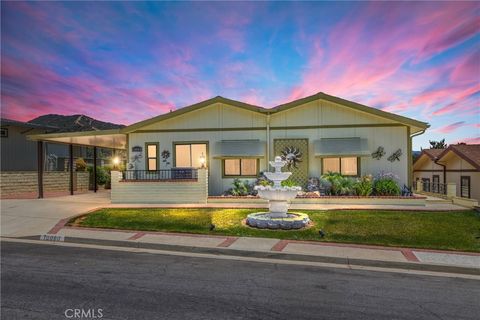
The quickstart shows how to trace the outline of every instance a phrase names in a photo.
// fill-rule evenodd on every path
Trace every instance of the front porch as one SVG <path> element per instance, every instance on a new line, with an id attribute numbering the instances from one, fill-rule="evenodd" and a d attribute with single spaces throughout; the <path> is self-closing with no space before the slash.
<path id="1" fill-rule="evenodd" d="M 465 186 L 461 186 L 460 195 L 462 196 L 457 196 L 457 185 L 455 182 L 441 183 L 431 183 L 428 181 L 423 181 L 419 179 L 419 180 L 414 181 L 413 188 L 416 194 L 428 197 L 433 198 L 431 201 L 456 204 L 464 207 L 473 208 L 478 206 L 478 201 L 463 195 L 470 195 L 470 189 L 467 190 Z"/>

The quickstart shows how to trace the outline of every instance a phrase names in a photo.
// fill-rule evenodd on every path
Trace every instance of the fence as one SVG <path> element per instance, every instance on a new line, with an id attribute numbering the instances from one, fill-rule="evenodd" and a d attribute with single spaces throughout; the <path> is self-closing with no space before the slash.
<path id="1" fill-rule="evenodd" d="M 122 172 L 123 181 L 158 181 L 189 180 L 198 180 L 198 169 L 190 168 L 174 168 L 167 170 L 127 170 Z"/>
<path id="2" fill-rule="evenodd" d="M 206 203 L 208 195 L 208 178 L 207 169 L 189 169 L 174 170 L 140 171 L 128 171 L 122 172 L 116 171 L 112 171 L 111 176 L 112 187 L 111 192 L 111 199 L 112 203 L 176 203 L 180 204 L 187 203 Z"/>

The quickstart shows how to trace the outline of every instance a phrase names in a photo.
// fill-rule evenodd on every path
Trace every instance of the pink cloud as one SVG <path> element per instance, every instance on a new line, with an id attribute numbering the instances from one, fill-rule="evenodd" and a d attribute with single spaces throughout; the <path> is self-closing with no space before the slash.
<path id="1" fill-rule="evenodd" d="M 443 115 L 457 111 L 466 111 L 474 108 L 478 108 L 479 104 L 477 99 L 471 96 L 480 92 L 480 83 L 476 85 L 462 90 L 457 89 L 454 93 L 449 94 L 445 93 L 443 97 L 444 101 L 454 101 L 432 112 L 432 116 L 438 116 Z"/>
<path id="2" fill-rule="evenodd" d="M 476 137 L 471 137 L 461 138 L 457 140 L 456 141 L 451 143 L 452 144 L 464 143 L 469 144 L 480 144 L 480 136 Z"/>
<path id="3" fill-rule="evenodd" d="M 460 121 L 435 129 L 435 131 L 443 133 L 450 133 L 466 125 L 465 121 Z"/>
<path id="4" fill-rule="evenodd" d="M 480 51 L 476 50 L 476 51 L 467 56 L 461 61 L 459 62 L 450 75 L 451 82 L 459 83 L 476 83 L 479 81 L 480 65 Z"/>
<path id="5" fill-rule="evenodd" d="M 472 111 L 466 99 L 477 90 L 475 85 L 478 81 L 478 53 L 474 53 L 460 59 L 461 63 L 456 59 L 446 64 L 429 68 L 415 73 L 406 71 L 404 66 L 413 63 L 417 63 L 472 37 L 476 27 L 478 31 L 478 20 L 472 9 L 472 5 L 467 3 L 446 4 L 441 7 L 425 3 L 414 3 L 415 10 L 409 10 L 406 16 L 405 4 L 386 4 L 374 2 L 345 18 L 333 28 L 326 43 L 312 46 L 312 51 L 302 74 L 302 81 L 290 91 L 288 101 L 321 91 L 375 105 L 387 111 L 404 112 L 421 109 L 422 115 L 428 118 L 432 116 L 432 108 L 449 104 L 434 111 L 433 115 L 444 114 L 456 110 Z M 456 84 L 445 82 L 444 86 L 439 88 L 437 83 L 445 76 Z M 315 44 L 321 43 L 321 34 L 310 40 Z"/>

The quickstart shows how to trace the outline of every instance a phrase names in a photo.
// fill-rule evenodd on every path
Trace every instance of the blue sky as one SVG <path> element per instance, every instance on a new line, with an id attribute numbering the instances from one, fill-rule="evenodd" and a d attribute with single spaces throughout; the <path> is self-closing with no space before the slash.
<path id="1" fill-rule="evenodd" d="M 428 140 L 446 138 L 448 143 L 460 142 L 480 143 L 479 81 L 480 69 L 479 37 L 480 21 L 480 2 L 235 2 L 2 2 L 2 63 L 1 96 L 3 117 L 27 121 L 44 113 L 75 114 L 81 113 L 106 121 L 128 124 L 219 95 L 266 107 L 271 107 L 322 91 L 374 107 L 429 122 L 432 126 L 424 135 L 414 139 L 414 149 L 428 146 Z"/>

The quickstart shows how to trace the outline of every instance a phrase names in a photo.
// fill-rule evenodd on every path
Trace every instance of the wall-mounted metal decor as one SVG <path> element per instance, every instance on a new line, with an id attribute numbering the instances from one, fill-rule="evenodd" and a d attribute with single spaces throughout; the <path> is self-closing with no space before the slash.
<path id="1" fill-rule="evenodd" d="M 131 159 L 132 164 L 133 163 L 139 162 L 142 158 L 143 157 L 141 153 L 137 153 L 133 155 L 132 154 L 130 161 Z"/>
<path id="2" fill-rule="evenodd" d="M 303 161 L 302 160 L 302 154 L 299 149 L 293 146 L 288 146 L 290 147 L 285 147 L 281 152 L 281 157 L 283 161 L 286 161 L 286 165 L 287 169 L 298 168 L 298 164 Z"/>
<path id="3" fill-rule="evenodd" d="M 168 163 L 168 158 L 169 160 L 171 153 L 170 155 L 170 151 L 166 150 L 163 150 L 161 154 L 162 159 L 164 159 L 161 161 L 168 165 L 171 163 L 169 161 Z"/>
<path id="4" fill-rule="evenodd" d="M 142 152 L 143 150 L 141 146 L 133 146 L 132 148 L 132 152 Z"/>
<path id="5" fill-rule="evenodd" d="M 379 146 L 375 152 L 371 154 L 372 158 L 377 159 L 375 160 L 380 160 L 385 154 L 384 148 L 381 146 Z"/>
<path id="6" fill-rule="evenodd" d="M 293 172 L 289 179 L 294 182 L 299 186 L 306 188 L 309 175 L 308 164 L 309 144 L 308 139 L 302 138 L 275 138 L 273 144 L 274 148 L 273 156 L 281 156 L 283 160 L 287 160 L 291 164 L 290 168 L 283 167 L 282 169 L 288 171 Z M 294 166 L 292 161 L 289 161 L 285 158 L 295 158 L 296 167 Z M 290 157 L 288 155 L 291 153 Z M 286 151 L 288 150 L 293 152 Z"/>
<path id="7" fill-rule="evenodd" d="M 396 150 L 393 154 L 388 157 L 388 161 L 392 162 L 396 161 L 400 161 L 400 157 L 402 154 L 402 153 L 401 149 Z"/>

